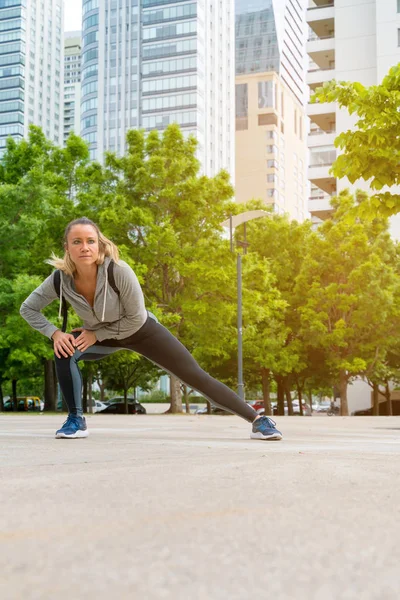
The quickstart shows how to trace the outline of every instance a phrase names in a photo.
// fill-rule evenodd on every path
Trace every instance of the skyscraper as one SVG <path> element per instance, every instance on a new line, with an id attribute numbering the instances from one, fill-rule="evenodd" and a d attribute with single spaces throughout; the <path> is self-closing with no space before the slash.
<path id="1" fill-rule="evenodd" d="M 260 198 L 267 204 L 273 205 L 275 211 L 281 213 L 288 212 L 292 218 L 303 220 L 307 215 L 307 158 L 305 105 L 306 101 L 305 66 L 305 3 L 298 0 L 236 0 L 236 199 L 242 203 L 254 198 Z"/>
<path id="2" fill-rule="evenodd" d="M 63 0 L 1 0 L 0 5 L 0 155 L 4 150 L 7 136 L 20 140 L 25 136 L 31 123 L 41 126 L 46 136 L 56 143 L 62 143 L 62 71 L 63 51 L 62 42 L 63 20 Z"/>
<path id="3" fill-rule="evenodd" d="M 162 130 L 170 123 L 177 122 L 186 134 L 193 133 L 199 141 L 198 155 L 204 172 L 211 175 L 226 167 L 233 176 L 234 158 L 234 142 L 232 101 L 234 81 L 233 0 L 182 0 L 178 2 L 170 0 L 86 0 L 83 5 L 83 31 L 81 133 L 91 144 L 91 157 L 101 160 L 106 150 L 124 153 L 126 131 L 131 128 L 155 129 Z"/>
<path id="4" fill-rule="evenodd" d="M 63 141 L 65 142 L 71 132 L 80 135 L 80 109 L 81 87 L 81 31 L 74 31 L 64 33 L 64 105 L 63 128 Z"/>

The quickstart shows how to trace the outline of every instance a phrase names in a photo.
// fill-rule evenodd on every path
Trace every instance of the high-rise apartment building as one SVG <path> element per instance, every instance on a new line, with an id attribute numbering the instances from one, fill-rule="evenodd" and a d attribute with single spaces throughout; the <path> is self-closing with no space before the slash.
<path id="1" fill-rule="evenodd" d="M 75 31 L 73 32 L 65 32 L 64 37 L 64 102 L 63 125 L 63 138 L 64 144 L 70 133 L 73 132 L 78 135 L 80 134 L 80 110 L 81 88 L 81 31 Z"/>
<path id="2" fill-rule="evenodd" d="M 63 9 L 62 0 L 1 0 L 0 5 L 0 155 L 4 150 L 6 140 L 9 135 L 18 141 L 27 135 L 29 124 L 41 126 L 46 136 L 56 143 L 62 143 L 62 72 L 63 50 L 62 44 L 63 20 Z"/>
<path id="3" fill-rule="evenodd" d="M 232 108 L 234 85 L 234 12 L 233 0 L 124 0 L 83 0 L 82 98 L 81 111 L 81 135 L 91 143 L 91 156 L 101 161 L 106 150 L 124 153 L 126 132 L 129 128 L 157 129 L 161 131 L 170 123 L 177 122 L 186 134 L 193 133 L 199 141 L 198 155 L 205 173 L 213 174 L 225 167 L 234 175 L 234 117 Z"/>
<path id="4" fill-rule="evenodd" d="M 243 203 L 253 198 L 261 199 L 267 204 L 271 204 L 276 212 L 285 213 L 301 221 L 307 217 L 307 130 L 305 106 L 306 102 L 305 4 L 303 0 L 236 0 L 236 200 Z"/>
<path id="5" fill-rule="evenodd" d="M 346 0 L 310 0 L 306 18 L 309 26 L 309 39 L 307 43 L 307 51 L 310 58 L 310 65 L 307 79 L 311 92 L 328 80 L 334 79 L 341 81 L 357 81 L 366 86 L 374 85 L 380 83 L 391 67 L 400 62 L 400 0 L 361 0 L 350 2 Z M 308 141 L 310 152 L 309 179 L 312 185 L 309 209 L 313 216 L 322 219 L 326 218 L 331 211 L 329 200 L 332 195 L 347 187 L 368 190 L 368 184 L 361 179 L 352 187 L 347 180 L 336 180 L 329 171 L 337 154 L 334 142 L 335 137 L 342 132 L 353 128 L 356 119 L 344 109 L 339 109 L 335 103 L 318 103 L 308 105 L 308 112 L 311 122 L 311 128 Z"/>

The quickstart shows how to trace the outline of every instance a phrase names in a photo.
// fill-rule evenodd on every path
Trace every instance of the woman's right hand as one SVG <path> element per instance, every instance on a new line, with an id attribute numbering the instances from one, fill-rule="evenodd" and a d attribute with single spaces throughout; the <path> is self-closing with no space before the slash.
<path id="1" fill-rule="evenodd" d="M 52 338 L 54 342 L 54 351 L 57 358 L 72 356 L 75 352 L 75 348 L 74 344 L 75 340 L 74 336 L 71 334 L 65 333 L 59 330 L 58 330 L 53 334 Z"/>

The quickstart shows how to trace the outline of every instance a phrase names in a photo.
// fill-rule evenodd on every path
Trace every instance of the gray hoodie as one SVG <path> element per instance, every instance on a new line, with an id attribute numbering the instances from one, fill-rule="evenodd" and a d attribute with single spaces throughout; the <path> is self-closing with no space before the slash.
<path id="1" fill-rule="evenodd" d="M 123 261 L 114 264 L 114 277 L 116 285 L 120 293 L 120 300 L 108 282 L 107 268 L 111 257 L 106 257 L 104 263 L 98 266 L 97 281 L 93 309 L 84 297 L 76 291 L 73 278 L 61 271 L 60 292 L 60 310 L 59 314 L 61 318 L 61 303 L 63 296 L 73 308 L 76 313 L 83 321 L 83 327 L 94 332 L 98 341 L 102 341 L 106 339 L 124 339 L 139 330 L 145 322 L 147 317 L 142 290 L 134 271 Z M 40 311 L 58 297 L 54 287 L 54 271 L 23 303 L 20 309 L 21 316 L 35 329 L 49 338 L 59 329 L 47 320 Z"/>

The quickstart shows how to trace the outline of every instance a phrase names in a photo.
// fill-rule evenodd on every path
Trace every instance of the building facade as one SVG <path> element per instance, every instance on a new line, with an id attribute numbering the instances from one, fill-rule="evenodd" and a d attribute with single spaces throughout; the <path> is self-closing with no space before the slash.
<path id="1" fill-rule="evenodd" d="M 63 142 L 65 143 L 70 133 L 80 134 L 80 111 L 81 89 L 81 31 L 75 31 L 73 32 L 65 32 L 64 37 L 64 100 L 63 123 Z"/>
<path id="2" fill-rule="evenodd" d="M 299 0 L 236 0 L 236 200 L 242 203 L 254 198 L 261 199 L 279 213 L 288 213 L 291 217 L 301 221 L 307 218 L 307 171 L 305 71 L 305 6 Z"/>
<path id="3" fill-rule="evenodd" d="M 309 26 L 309 36 L 307 47 L 310 63 L 307 79 L 311 93 L 325 82 L 334 79 L 341 81 L 357 81 L 368 87 L 380 83 L 391 67 L 400 62 L 400 0 L 310 0 L 307 12 L 307 22 Z M 331 212 L 329 201 L 331 196 L 347 187 L 368 190 L 368 184 L 361 179 L 352 187 L 346 179 L 336 180 L 329 171 L 338 153 L 333 142 L 337 135 L 354 127 L 356 118 L 348 114 L 347 110 L 339 109 L 335 103 L 320 103 L 308 105 L 308 114 L 310 118 L 310 132 L 308 142 L 310 153 L 309 179 L 312 187 L 309 208 L 312 215 L 320 219 L 326 218 Z"/>
<path id="4" fill-rule="evenodd" d="M 20 140 L 27 135 L 29 124 L 41 126 L 46 136 L 57 144 L 62 144 L 62 87 L 63 75 L 62 71 L 63 51 L 62 43 L 63 21 L 63 9 L 62 0 L 0 0 L 0 154 L 4 152 L 7 137 L 12 136 L 15 140 Z"/>
<path id="5" fill-rule="evenodd" d="M 199 142 L 198 155 L 204 173 L 211 175 L 226 167 L 233 176 L 234 166 L 234 116 L 232 108 L 234 87 L 234 55 L 233 38 L 234 11 L 233 0 L 91 0 L 85 0 L 83 6 L 82 97 L 81 102 L 81 135 L 91 144 L 91 157 L 102 161 L 106 149 L 122 154 L 126 151 L 126 132 L 131 128 L 156 129 L 162 132 L 169 123 L 177 122 L 185 134 L 194 134 Z"/>

